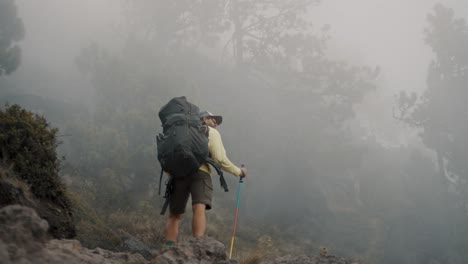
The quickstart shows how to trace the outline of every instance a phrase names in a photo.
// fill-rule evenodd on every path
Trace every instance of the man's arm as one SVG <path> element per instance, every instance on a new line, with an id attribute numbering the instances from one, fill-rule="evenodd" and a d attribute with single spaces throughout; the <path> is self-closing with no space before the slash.
<path id="1" fill-rule="evenodd" d="M 217 130 L 213 128 L 210 128 L 209 133 L 209 140 L 208 145 L 210 154 L 212 159 L 218 163 L 221 167 L 221 169 L 234 175 L 239 176 L 244 175 L 241 169 L 233 164 L 228 158 L 226 154 L 226 151 L 222 142 L 221 136 Z"/>

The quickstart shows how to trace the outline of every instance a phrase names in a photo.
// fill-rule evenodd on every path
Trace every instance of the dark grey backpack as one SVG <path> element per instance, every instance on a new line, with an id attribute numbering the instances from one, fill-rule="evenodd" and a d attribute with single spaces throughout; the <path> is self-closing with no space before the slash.
<path id="1" fill-rule="evenodd" d="M 199 108 L 195 105 L 187 101 L 185 97 L 176 97 L 169 101 L 166 105 L 162 107 L 159 113 L 159 117 L 162 123 L 163 130 L 163 134 L 159 134 L 157 141 L 158 159 L 161 165 L 162 169 L 175 178 L 186 177 L 196 172 L 203 163 L 205 163 L 209 155 L 208 146 L 208 128 L 202 125 L 199 115 Z"/>

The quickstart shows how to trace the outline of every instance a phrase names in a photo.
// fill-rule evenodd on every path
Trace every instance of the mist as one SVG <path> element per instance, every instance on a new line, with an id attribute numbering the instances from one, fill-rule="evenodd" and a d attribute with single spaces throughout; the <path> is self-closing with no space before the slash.
<path id="1" fill-rule="evenodd" d="M 325 245 L 336 254 L 363 258 L 371 263 L 467 263 L 468 210 L 466 153 L 467 109 L 462 99 L 468 99 L 466 91 L 466 31 L 446 30 L 451 34 L 443 34 L 450 13 L 443 10 L 452 10 L 454 19 L 468 19 L 468 2 L 456 0 L 437 1 L 331 0 L 314 2 L 297 9 L 304 1 L 272 1 L 271 6 L 263 1 L 206 1 L 190 2 L 86 0 L 77 2 L 54 0 L 35 1 L 17 0 L 18 16 L 24 22 L 25 36 L 19 43 L 22 53 L 19 68 L 10 75 L 0 76 L 1 103 L 17 103 L 44 115 L 63 135 L 59 151 L 66 159 L 62 173 L 72 189 L 82 194 L 96 210 L 104 215 L 121 208 L 139 209 L 144 200 L 159 211 L 163 199 L 157 195 L 160 168 L 156 156 L 155 136 L 161 132 L 158 110 L 173 97 L 184 96 L 201 108 L 223 116 L 224 122 L 219 128 L 230 160 L 239 165 L 245 163 L 250 171 L 242 190 L 239 234 L 241 241 L 252 242 L 257 237 L 271 237 L 277 248 L 295 253 L 312 252 Z M 214 210 L 208 214 L 208 225 L 230 218 L 238 179 L 227 175 L 230 192 L 223 193 L 214 174 L 215 192 Z M 236 37 L 236 17 L 244 18 L 245 32 L 242 38 Z M 294 10 L 291 16 L 277 14 L 289 9 Z M 450 75 L 454 67 L 460 72 L 452 77 L 436 77 Z M 242 5 L 236 9 L 232 7 L 236 2 L 255 3 Z M 443 48 L 453 48 L 447 56 Z M 455 87 L 448 91 L 439 87 Z M 455 66 L 446 61 L 457 61 Z"/>

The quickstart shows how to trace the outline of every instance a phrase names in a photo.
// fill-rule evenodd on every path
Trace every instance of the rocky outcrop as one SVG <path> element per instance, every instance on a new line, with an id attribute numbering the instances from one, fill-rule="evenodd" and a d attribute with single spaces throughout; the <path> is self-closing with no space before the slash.
<path id="1" fill-rule="evenodd" d="M 206 237 L 203 238 L 193 239 L 186 242 L 182 242 L 176 247 L 167 247 L 150 263 L 159 264 L 177 264 L 181 263 L 188 264 L 208 264 L 212 263 L 223 264 L 237 264 L 237 260 L 229 260 L 227 256 L 225 246 L 221 243 L 212 238 Z"/>
<path id="2" fill-rule="evenodd" d="M 47 231 L 49 226 L 47 222 L 39 217 L 33 209 L 18 205 L 12 205 L 0 209 L 0 250 L 0 259 L 2 264 L 25 263 L 32 263 L 36 264 L 48 263 L 55 264 L 67 263 L 71 264 L 86 263 L 92 264 L 103 263 L 114 264 L 123 263 L 134 264 L 145 263 L 145 259 L 140 254 L 116 253 L 98 248 L 93 250 L 87 249 L 81 246 L 80 242 L 76 240 L 50 240 L 51 237 Z"/>
<path id="3" fill-rule="evenodd" d="M 259 264 L 361 264 L 360 262 L 352 260 L 347 260 L 343 258 L 339 258 L 334 256 L 323 256 L 319 257 L 313 256 L 294 256 L 289 255 L 270 260 L 264 260 Z"/>
<path id="4" fill-rule="evenodd" d="M 17 204 L 33 208 L 39 214 L 41 218 L 46 219 L 49 225 L 48 231 L 54 238 L 71 238 L 75 236 L 75 228 L 71 214 L 70 208 L 60 203 L 53 202 L 51 199 L 38 199 L 31 191 L 31 187 L 23 181 L 15 176 L 1 165 L 0 166 L 0 207 Z"/>
<path id="5" fill-rule="evenodd" d="M 33 263 L 37 264 L 48 263 L 54 264 L 71 263 L 86 263 L 91 264 L 98 263 L 119 264 L 124 263 L 129 264 L 156 263 L 166 264 L 193 263 L 206 264 L 210 263 L 231 264 L 237 264 L 237 261 L 227 259 L 226 250 L 223 244 L 211 238 L 194 239 L 180 244 L 176 247 L 170 247 L 164 248 L 160 251 L 153 251 L 134 238 L 125 241 L 128 249 L 139 253 L 118 253 L 98 248 L 91 250 L 84 247 L 76 240 L 62 240 L 52 239 L 47 231 L 49 227 L 48 223 L 37 215 L 34 209 L 19 205 L 10 205 L 0 209 L 0 255 L 0 263 L 4 264 L 17 263 Z"/>
<path id="6" fill-rule="evenodd" d="M 149 260 L 153 258 L 154 257 L 151 249 L 146 245 L 134 237 L 127 237 L 129 238 L 125 239 L 121 247 L 119 248 L 123 251 L 133 253 L 138 253 L 142 255 L 145 259 Z"/>
<path id="7" fill-rule="evenodd" d="M 47 231 L 49 227 L 48 223 L 37 215 L 34 209 L 19 205 L 10 205 L 0 209 L 0 264 L 27 263 L 42 264 L 49 263 L 54 264 L 65 263 L 76 264 L 80 263 L 95 264 L 99 263 L 108 264 L 207 264 L 215 263 L 220 264 L 237 264 L 238 261 L 228 259 L 225 246 L 215 239 L 207 237 L 195 239 L 180 243 L 173 247 L 166 247 L 158 251 L 152 250 L 135 238 L 131 238 L 125 242 L 128 250 L 139 253 L 118 253 L 98 248 L 92 250 L 84 247 L 76 240 L 61 240 L 53 239 Z M 359 264 L 359 262 L 331 256 L 316 257 L 300 256 L 285 256 L 275 259 L 258 261 L 254 263 L 271 264 Z"/>

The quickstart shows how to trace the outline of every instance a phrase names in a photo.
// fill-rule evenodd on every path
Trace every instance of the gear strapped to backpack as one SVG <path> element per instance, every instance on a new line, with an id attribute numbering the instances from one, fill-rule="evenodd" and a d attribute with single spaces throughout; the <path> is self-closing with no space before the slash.
<path id="1" fill-rule="evenodd" d="M 202 164 L 207 163 L 211 164 L 216 170 L 220 176 L 221 185 L 227 193 L 228 189 L 221 170 L 217 164 L 209 158 L 208 141 L 208 135 L 209 127 L 203 124 L 200 119 L 199 108 L 195 105 L 187 101 L 186 96 L 176 97 L 171 100 L 159 110 L 159 117 L 162 123 L 163 130 L 163 134 L 159 134 L 156 138 L 158 155 L 158 159 L 161 165 L 160 185 L 162 180 L 163 170 L 171 176 L 166 188 L 166 192 L 165 196 L 166 200 L 161 213 L 163 215 L 167 207 L 172 186 L 173 179 L 188 177 L 197 172 Z"/>

